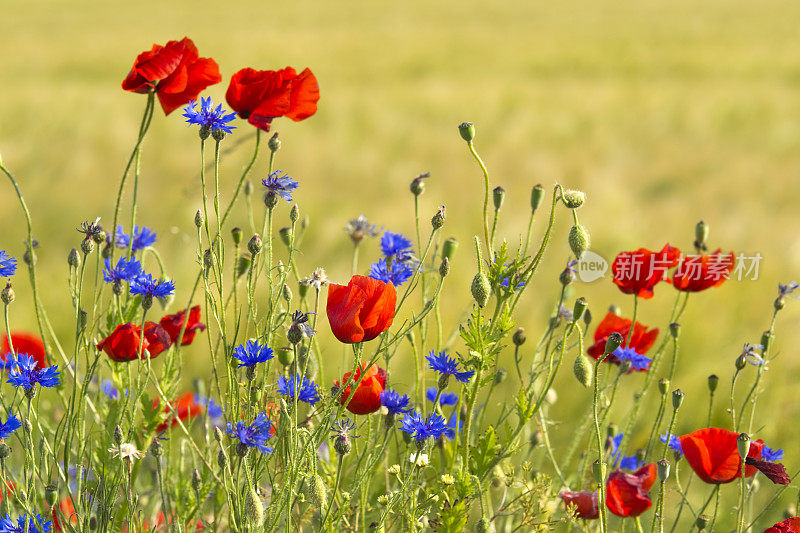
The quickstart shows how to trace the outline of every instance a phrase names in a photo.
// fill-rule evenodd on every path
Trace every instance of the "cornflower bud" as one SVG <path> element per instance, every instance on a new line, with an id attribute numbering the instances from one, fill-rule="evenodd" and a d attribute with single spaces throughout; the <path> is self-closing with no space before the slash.
<path id="1" fill-rule="evenodd" d="M 201 210 L 197 210 L 194 217 L 194 222 L 195 226 L 199 229 L 203 226 L 205 221 L 203 213 Z"/>
<path id="2" fill-rule="evenodd" d="M 194 468 L 192 475 L 191 483 L 191 487 L 196 491 L 200 490 L 201 485 L 201 481 L 202 481 L 198 470 Z"/>
<path id="3" fill-rule="evenodd" d="M 236 246 L 239 246 L 242 240 L 243 232 L 241 228 L 239 227 L 234 227 L 231 231 L 233 241 Z"/>
<path id="4" fill-rule="evenodd" d="M 444 257 L 441 262 L 440 264 L 439 271 L 440 277 L 444 278 L 445 277 L 450 273 L 450 262 L 448 258 Z"/>
<path id="5" fill-rule="evenodd" d="M 589 234 L 585 227 L 579 224 L 577 224 L 570 229 L 568 239 L 569 245 L 573 253 L 579 260 L 584 252 L 589 249 L 591 241 Z"/>
<path id="6" fill-rule="evenodd" d="M 281 142 L 278 137 L 278 133 L 276 131 L 270 138 L 268 142 L 268 146 L 269 150 L 273 153 L 277 151 L 281 148 Z"/>
<path id="7" fill-rule="evenodd" d="M 526 339 L 526 334 L 524 328 L 520 327 L 515 332 L 512 337 L 513 344 L 517 346 L 521 346 L 525 343 Z"/>
<path id="8" fill-rule="evenodd" d="M 282 295 L 284 299 L 287 303 L 290 303 L 293 297 L 291 289 L 287 284 L 284 284 L 282 290 Z"/>
<path id="9" fill-rule="evenodd" d="M 580 207 L 584 204 L 585 200 L 585 195 L 582 191 L 572 190 L 565 190 L 562 196 L 562 200 L 566 207 L 572 209 L 576 209 Z"/>
<path id="10" fill-rule="evenodd" d="M 123 439 L 123 432 L 122 428 L 118 425 L 117 425 L 114 430 L 113 437 L 113 441 L 118 448 L 121 444 Z"/>
<path id="11" fill-rule="evenodd" d="M 245 181 L 245 182 L 243 190 L 244 194 L 248 197 L 251 196 L 254 191 L 254 187 L 252 181 L 249 179 Z"/>
<path id="12" fill-rule="evenodd" d="M 482 309 L 486 304 L 491 294 L 491 285 L 485 273 L 479 272 L 473 279 L 471 286 L 471 293 L 476 302 Z"/>
<path id="13" fill-rule="evenodd" d="M 445 206 L 440 206 L 440 207 L 434 216 L 432 217 L 431 222 L 433 229 L 436 230 L 440 229 L 444 224 L 446 216 L 446 211 Z"/>
<path id="14" fill-rule="evenodd" d="M 583 316 L 584 323 L 587 327 L 591 324 L 592 320 L 592 316 L 590 311 L 591 310 L 587 308 L 584 313 Z"/>
<path id="15" fill-rule="evenodd" d="M 542 434 L 540 430 L 536 430 L 530 435 L 529 440 L 529 444 L 531 448 L 535 447 L 541 442 Z"/>
<path id="16" fill-rule="evenodd" d="M 80 243 L 82 253 L 85 255 L 89 255 L 94 251 L 95 247 L 94 241 L 90 239 L 85 239 Z"/>
<path id="17" fill-rule="evenodd" d="M 219 129 L 213 129 L 212 131 L 212 135 L 213 139 L 217 142 L 221 142 L 224 138 L 226 134 L 223 130 Z"/>
<path id="18" fill-rule="evenodd" d="M 262 251 L 263 246 L 263 242 L 259 234 L 254 234 L 251 238 L 248 243 L 248 249 L 253 257 L 257 255 Z"/>
<path id="19" fill-rule="evenodd" d="M 163 449 L 161 442 L 157 438 L 153 440 L 150 446 L 150 451 L 151 455 L 157 459 L 161 457 Z"/>
<path id="20" fill-rule="evenodd" d="M 214 436 L 215 440 L 219 443 L 221 443 L 223 436 L 222 430 L 217 426 L 215 426 L 214 431 Z"/>
<path id="21" fill-rule="evenodd" d="M 458 241 L 452 237 L 448 237 L 444 242 L 442 246 L 442 257 L 447 259 L 452 260 L 456 251 L 458 247 Z"/>
<path id="22" fill-rule="evenodd" d="M 300 326 L 296 323 L 292 323 L 287 332 L 287 340 L 292 344 L 297 344 L 301 342 L 303 338 L 303 332 Z"/>
<path id="23" fill-rule="evenodd" d="M 495 210 L 499 211 L 503 205 L 506 192 L 505 189 L 500 186 L 493 189 L 493 202 Z"/>
<path id="24" fill-rule="evenodd" d="M 0 299 L 3 303 L 7 305 L 13 302 L 15 298 L 15 293 L 13 289 L 11 281 L 9 280 L 6 285 L 4 289 L 0 293 Z"/>
<path id="25" fill-rule="evenodd" d="M 263 199 L 265 205 L 269 210 L 273 209 L 277 206 L 278 200 L 277 194 L 273 190 L 269 190 L 264 194 Z"/>
<path id="26" fill-rule="evenodd" d="M 199 128 L 198 134 L 200 139 L 202 140 L 206 140 L 211 134 L 211 128 L 209 125 L 205 124 Z"/>
<path id="27" fill-rule="evenodd" d="M 227 457 L 222 449 L 220 449 L 217 456 L 217 462 L 220 467 L 224 469 L 227 463 Z"/>
<path id="28" fill-rule="evenodd" d="M 469 122 L 462 122 L 458 127 L 459 132 L 463 140 L 469 143 L 474 139 L 475 135 L 475 128 L 473 123 Z"/>
<path id="29" fill-rule="evenodd" d="M 736 358 L 735 363 L 735 368 L 740 371 L 744 369 L 746 366 L 746 360 L 744 356 L 745 355 L 740 355 Z"/>
<path id="30" fill-rule="evenodd" d="M 113 245 L 110 243 L 106 243 L 103 248 L 101 254 L 102 258 L 105 259 L 110 258 L 113 249 Z"/>
<path id="31" fill-rule="evenodd" d="M 76 249 L 72 248 L 68 255 L 68 265 L 76 269 L 80 267 L 80 258 L 78 253 Z"/>
<path id="32" fill-rule="evenodd" d="M 419 175 L 413 179 L 410 185 L 410 190 L 415 197 L 421 195 L 425 190 L 425 184 L 422 179 L 429 177 L 431 175 L 428 173 L 424 173 Z"/>

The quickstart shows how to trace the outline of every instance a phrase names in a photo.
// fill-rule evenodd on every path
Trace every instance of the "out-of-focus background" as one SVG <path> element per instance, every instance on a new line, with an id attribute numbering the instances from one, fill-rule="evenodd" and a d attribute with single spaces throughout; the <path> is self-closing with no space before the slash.
<path id="1" fill-rule="evenodd" d="M 735 281 L 691 297 L 683 321 L 682 362 L 673 386 L 686 390 L 688 410 L 678 424 L 680 433 L 700 427 L 707 400 L 706 375 L 720 374 L 719 424 L 735 360 L 744 342 L 757 342 L 768 325 L 777 283 L 799 278 L 800 240 L 797 230 L 797 193 L 800 164 L 800 48 L 796 47 L 798 5 L 775 1 L 571 1 L 562 2 L 449 0 L 438 2 L 265 2 L 29 1 L 3 5 L 0 118 L 0 155 L 19 180 L 34 217 L 44 298 L 58 330 L 68 338 L 72 329 L 65 255 L 79 240 L 76 225 L 100 216 L 109 227 L 120 174 L 133 144 L 145 97 L 121 91 L 120 84 L 138 53 L 156 43 L 191 36 L 202 55 L 218 61 L 224 80 L 206 93 L 221 101 L 230 75 L 240 68 L 310 67 L 318 77 L 322 97 L 317 114 L 304 122 L 275 121 L 283 143 L 276 164 L 302 183 L 295 197 L 311 221 L 300 262 L 302 275 L 323 265 L 335 282 L 349 276 L 351 244 L 341 227 L 361 212 L 383 228 L 414 234 L 410 180 L 421 171 L 431 172 L 422 204 L 425 221 L 442 203 L 449 208 L 445 233 L 461 241 L 443 319 L 450 329 L 469 301 L 468 282 L 475 269 L 470 239 L 480 231 L 481 175 L 455 128 L 464 119 L 476 122 L 476 146 L 490 168 L 492 184 L 506 188 L 502 236 L 515 244 L 528 221 L 530 187 L 540 182 L 551 191 L 555 182 L 586 191 L 588 202 L 579 215 L 592 234 L 593 250 L 609 259 L 622 250 L 673 244 L 691 252 L 694 224 L 702 218 L 711 226 L 710 246 L 763 256 L 757 280 Z M 144 147 L 138 220 L 159 232 L 158 246 L 184 300 L 196 271 L 192 216 L 200 205 L 198 139 L 177 111 L 165 118 L 159 107 Z M 791 301 L 778 319 L 776 360 L 770 363 L 758 418 L 759 433 L 771 446 L 791 449 L 798 436 L 796 392 L 799 305 Z M 570 253 L 565 241 L 571 218 L 563 210 L 548 259 L 525 300 L 519 323 L 537 338 L 559 290 L 556 278 Z M 21 256 L 24 225 L 12 191 L 5 183 L 0 191 L 0 247 Z M 239 120 L 223 160 L 223 191 L 228 194 L 252 148 L 252 127 Z M 570 297 L 587 296 L 597 321 L 614 302 L 629 316 L 632 302 L 607 280 L 576 286 Z M 552 412 L 556 443 L 570 440 L 569 416 L 586 399 L 566 368 L 558 388 L 567 391 Z M 675 295 L 670 285 L 660 285 L 655 298 L 640 305 L 642 321 L 662 329 Z M 11 324 L 31 328 L 34 324 L 24 271 L 19 272 Z M 620 418 L 641 375 L 632 375 L 619 394 Z M 193 373 L 206 372 L 206 357 L 201 344 L 192 347 Z M 377 252 L 376 241 L 362 249 L 362 268 Z M 266 163 L 261 159 L 254 180 L 264 176 Z M 791 452 L 787 460 L 790 471 L 800 462 Z M 243 210 L 233 222 L 247 227 Z M 748 366 L 743 382 L 749 383 L 755 371 Z"/>

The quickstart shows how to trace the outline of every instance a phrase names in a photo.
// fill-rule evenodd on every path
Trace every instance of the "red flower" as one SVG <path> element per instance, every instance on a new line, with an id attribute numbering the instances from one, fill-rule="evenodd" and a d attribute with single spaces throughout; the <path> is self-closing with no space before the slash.
<path id="1" fill-rule="evenodd" d="M 193 418 L 202 412 L 203 406 L 197 403 L 193 393 L 187 392 L 178 397 L 175 401 L 170 403 L 171 408 L 165 407 L 164 412 L 169 413 L 168 418 L 156 427 L 156 432 L 161 432 L 167 429 L 178 425 L 178 419 L 184 422 Z M 157 397 L 153 403 L 155 409 L 159 405 L 159 401 Z"/>
<path id="2" fill-rule="evenodd" d="M 24 332 L 11 332 L 11 344 L 13 344 L 14 351 L 18 354 L 23 353 L 27 354 L 36 360 L 38 368 L 43 368 L 48 366 L 47 358 L 43 341 L 36 335 Z M 4 335 L 2 341 L 2 346 L 0 349 L 0 360 L 1 358 L 4 362 L 11 351 L 8 335 Z"/>
<path id="3" fill-rule="evenodd" d="M 354 343 L 372 340 L 391 326 L 395 314 L 396 292 L 392 283 L 385 283 L 370 277 L 357 275 L 352 277 L 348 285 L 329 284 L 327 303 L 327 314 L 332 331 L 338 340 L 344 343 Z"/>
<path id="4" fill-rule="evenodd" d="M 785 520 L 781 522 L 775 524 L 769 528 L 762 533 L 800 533 L 800 517 L 793 517 Z"/>
<path id="5" fill-rule="evenodd" d="M 198 95 L 206 88 L 221 81 L 218 65 L 213 59 L 199 57 L 197 49 L 190 38 L 186 37 L 180 41 L 170 41 L 164 46 L 154 44 L 151 50 L 143 52 L 137 57 L 131 71 L 122 83 L 122 88 L 127 91 L 145 94 L 154 90 L 166 115 L 175 109 L 197 99 Z"/>
<path id="6" fill-rule="evenodd" d="M 103 350 L 115 362 L 127 362 L 137 359 L 140 345 L 142 341 L 140 327 L 131 323 L 125 323 L 117 326 L 109 336 L 97 344 L 97 350 Z M 152 322 L 146 322 L 144 338 L 142 345 L 142 359 L 147 357 L 154 358 L 170 345 L 169 337 L 160 325 Z"/>
<path id="7" fill-rule="evenodd" d="M 151 358 L 154 358 L 171 346 L 172 340 L 166 331 L 159 323 L 149 322 L 145 322 L 145 338 L 148 343 L 148 351 Z"/>
<path id="8" fill-rule="evenodd" d="M 606 486 L 606 505 L 611 512 L 622 517 L 634 517 L 638 516 L 651 507 L 652 503 L 648 493 L 656 479 L 656 466 L 654 462 L 642 467 L 631 475 L 618 469 L 610 474 Z"/>
<path id="9" fill-rule="evenodd" d="M 61 516 L 73 526 L 77 526 L 78 522 L 78 517 L 71 498 L 70 497 L 66 497 L 59 502 L 58 506 L 53 506 L 52 515 L 53 529 L 56 531 L 62 531 L 66 529 L 73 529 L 71 528 L 63 528 L 58 516 Z"/>
<path id="10" fill-rule="evenodd" d="M 588 348 L 587 353 L 594 358 L 597 359 L 603 354 L 606 342 L 611 333 L 616 332 L 620 333 L 624 339 L 621 347 L 627 347 L 627 341 L 631 326 L 631 320 L 626 319 L 618 316 L 612 312 L 609 312 L 598 325 L 594 334 L 594 344 Z M 641 323 L 637 322 L 634 327 L 630 345 L 637 353 L 644 355 L 654 344 L 659 332 L 658 328 L 650 329 Z M 614 355 L 609 355 L 604 361 L 620 365 L 620 361 Z"/>
<path id="11" fill-rule="evenodd" d="M 735 258 L 733 252 L 723 255 L 720 249 L 709 255 L 703 254 L 687 256 L 673 273 L 672 282 L 676 289 L 687 292 L 697 292 L 721 285 L 729 277 L 734 265 Z"/>
<path id="12" fill-rule="evenodd" d="M 558 496 L 564 500 L 565 508 L 571 505 L 576 508 L 576 515 L 578 518 L 591 519 L 595 519 L 599 518 L 599 505 L 597 492 L 583 491 L 578 492 L 568 491 L 562 491 Z"/>
<path id="13" fill-rule="evenodd" d="M 200 322 L 201 314 L 200 305 L 190 308 L 188 323 L 182 338 L 181 345 L 190 345 L 198 331 L 202 332 L 206 329 L 206 325 Z M 161 319 L 160 324 L 166 331 L 173 343 L 177 342 L 180 331 L 183 326 L 186 314 L 185 310 L 182 310 L 175 314 L 165 316 Z"/>
<path id="14" fill-rule="evenodd" d="M 364 371 L 364 376 L 346 407 L 352 414 L 362 415 L 375 412 L 381 408 L 381 401 L 380 396 L 385 387 L 387 374 L 385 370 L 374 364 Z M 344 406 L 351 393 L 351 386 L 349 385 L 341 391 L 340 398 L 340 403 Z M 361 376 L 362 369 L 366 368 L 366 363 L 362 363 L 361 367 L 356 368 L 352 383 L 355 384 Z M 350 379 L 352 372 L 347 372 L 342 379 L 342 383 L 347 383 Z M 340 383 L 334 380 L 334 384 L 339 387 Z"/>
<path id="15" fill-rule="evenodd" d="M 706 428 L 679 437 L 682 451 L 690 466 L 705 483 L 718 484 L 728 483 L 740 477 L 741 473 L 741 459 L 738 452 L 737 443 L 738 433 L 720 428 Z M 763 440 L 751 441 L 747 457 L 760 460 Z M 746 478 L 754 475 L 757 469 L 754 465 L 746 464 L 745 469 Z"/>
<path id="16" fill-rule="evenodd" d="M 612 265 L 612 269 L 614 276 L 613 281 L 624 294 L 634 294 L 645 299 L 650 299 L 653 295 L 653 287 L 659 282 L 665 279 L 667 271 L 678 264 L 680 254 L 680 250 L 667 244 L 660 252 L 655 252 L 642 248 L 629 252 L 621 252 L 615 259 Z"/>
<path id="17" fill-rule="evenodd" d="M 319 89 L 317 80 L 312 72 L 307 68 L 298 75 L 293 68 L 287 67 L 277 71 L 261 71 L 250 68 L 241 69 L 233 75 L 226 92 L 226 99 L 230 107 L 251 124 L 265 131 L 269 131 L 271 122 L 274 118 L 285 116 L 295 121 L 300 121 L 313 115 L 316 111 L 319 98 Z"/>

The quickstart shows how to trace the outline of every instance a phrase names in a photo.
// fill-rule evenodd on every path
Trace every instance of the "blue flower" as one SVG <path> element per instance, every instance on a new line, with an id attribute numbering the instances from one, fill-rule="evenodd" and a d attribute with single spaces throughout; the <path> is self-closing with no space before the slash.
<path id="1" fill-rule="evenodd" d="M 418 444 L 422 444 L 427 438 L 431 437 L 436 440 L 447 432 L 448 428 L 444 418 L 437 413 L 431 413 L 426 420 L 419 411 L 411 411 L 406 414 L 402 421 L 400 429 L 416 440 Z"/>
<path id="2" fill-rule="evenodd" d="M 226 114 L 220 103 L 215 109 L 210 96 L 201 99 L 201 105 L 199 110 L 195 110 L 196 100 L 191 101 L 184 109 L 183 117 L 185 117 L 188 124 L 194 124 L 207 128 L 212 132 L 216 130 L 220 130 L 230 134 L 235 127 L 227 124 L 236 118 L 236 113 Z"/>
<path id="3" fill-rule="evenodd" d="M 380 245 L 382 253 L 387 257 L 397 256 L 399 254 L 406 252 L 411 248 L 412 244 L 410 240 L 406 238 L 401 234 L 386 231 L 382 237 Z"/>
<path id="4" fill-rule="evenodd" d="M 761 455 L 762 460 L 769 462 L 775 462 L 784 459 L 784 452 L 782 449 L 778 449 L 774 450 L 765 445 L 764 445 L 762 449 Z"/>
<path id="5" fill-rule="evenodd" d="M 321 399 L 318 389 L 318 386 L 307 378 L 304 378 L 300 387 L 297 396 L 297 400 L 313 405 Z M 278 390 L 280 394 L 292 399 L 295 397 L 296 386 L 300 380 L 300 376 L 294 376 L 287 379 L 283 376 L 278 376 Z"/>
<path id="6" fill-rule="evenodd" d="M 43 369 L 38 369 L 36 360 L 32 357 L 26 354 L 19 354 L 15 360 L 11 368 L 7 382 L 16 387 L 22 387 L 26 389 L 33 388 L 37 383 L 43 387 L 54 387 L 60 383 L 58 376 L 61 373 L 57 371 L 58 365 L 47 367 Z"/>
<path id="7" fill-rule="evenodd" d="M 119 393 L 117 388 L 113 384 L 111 380 L 106 379 L 101 382 L 100 389 L 109 399 L 114 400 L 119 397 Z"/>
<path id="8" fill-rule="evenodd" d="M 621 449 L 620 447 L 625 434 L 622 433 L 618 433 L 609 441 L 610 447 L 610 452 L 615 464 L 620 460 L 621 456 Z"/>
<path id="9" fill-rule="evenodd" d="M 444 434 L 448 440 L 454 440 L 458 430 L 459 432 L 463 424 L 463 420 L 458 420 L 457 413 L 453 412 L 451 415 L 447 425 L 447 428 Z"/>
<path id="10" fill-rule="evenodd" d="M 779 297 L 783 297 L 787 296 L 791 294 L 800 287 L 800 283 L 796 282 L 797 281 L 793 281 L 786 284 L 778 284 Z M 792 298 L 798 298 L 797 296 Z"/>
<path id="11" fill-rule="evenodd" d="M 454 393 L 449 393 L 443 392 L 439 398 L 439 405 L 443 406 L 454 405 L 458 402 L 458 395 Z M 435 400 L 438 390 L 436 387 L 428 387 L 426 393 L 426 397 L 429 401 L 433 402 Z"/>
<path id="12" fill-rule="evenodd" d="M 675 435 L 670 435 L 668 447 L 674 451 L 682 454 L 682 449 L 679 437 Z M 660 442 L 665 443 L 667 442 L 667 434 L 660 436 Z"/>
<path id="13" fill-rule="evenodd" d="M 135 225 L 133 232 L 132 237 L 124 233 L 122 226 L 118 225 L 116 231 L 114 243 L 117 248 L 128 248 L 130 245 L 133 252 L 152 246 L 157 241 L 157 234 L 147 227 Z M 107 238 L 110 242 L 110 234 Z M 131 237 L 133 241 L 131 245 Z"/>
<path id="14" fill-rule="evenodd" d="M 404 394 L 402 396 L 394 390 L 386 389 L 380 393 L 381 405 L 387 408 L 389 414 L 395 415 L 399 413 L 404 413 L 409 411 L 408 405 L 410 400 L 408 396 Z"/>
<path id="15" fill-rule="evenodd" d="M 438 355 L 435 355 L 435 351 L 432 350 L 426 358 L 428 361 L 431 369 L 444 375 L 454 375 L 458 381 L 467 384 L 475 372 L 473 371 L 458 371 L 458 364 L 454 358 L 448 357 L 444 351 L 439 353 Z"/>
<path id="16" fill-rule="evenodd" d="M 637 352 L 633 348 L 619 347 L 612 353 L 620 362 L 627 361 L 631 361 L 631 370 L 641 371 L 645 371 L 649 369 L 649 365 L 653 360 Z"/>
<path id="17" fill-rule="evenodd" d="M 0 533 L 46 533 L 50 531 L 52 526 L 51 521 L 46 519 L 41 515 L 37 513 L 34 517 L 23 514 L 17 518 L 16 523 L 9 514 L 0 519 Z"/>
<path id="18" fill-rule="evenodd" d="M 194 402 L 198 405 L 205 407 L 207 414 L 212 425 L 217 426 L 223 426 L 224 409 L 211 398 L 207 398 L 196 393 L 194 397 Z"/>
<path id="19" fill-rule="evenodd" d="M 243 344 L 236 347 L 233 352 L 232 356 L 239 361 L 238 367 L 253 367 L 258 363 L 262 363 L 274 357 L 273 350 L 265 345 L 261 345 L 255 341 L 251 340 Z"/>
<path id="20" fill-rule="evenodd" d="M 256 448 L 264 454 L 272 453 L 273 448 L 266 445 L 267 440 L 271 437 L 272 424 L 267 418 L 266 413 L 259 413 L 251 424 L 246 424 L 242 421 L 238 421 L 234 427 L 230 422 L 227 425 L 227 434 L 237 440 L 243 446 Z"/>
<path id="21" fill-rule="evenodd" d="M 175 287 L 173 281 L 160 281 L 155 279 L 151 274 L 141 273 L 131 281 L 129 290 L 131 294 L 138 295 L 162 298 L 172 295 Z"/>
<path id="22" fill-rule="evenodd" d="M 4 277 L 8 277 L 12 276 L 15 272 L 17 268 L 17 259 L 9 255 L 4 251 L 0 251 L 0 276 Z"/>
<path id="23" fill-rule="evenodd" d="M 298 187 L 299 183 L 287 175 L 281 175 L 282 171 L 278 170 L 270 174 L 268 178 L 262 179 L 262 184 L 267 188 L 268 192 L 276 195 L 288 202 L 292 202 L 292 191 Z"/>
<path id="24" fill-rule="evenodd" d="M 401 285 L 413 276 L 413 270 L 404 263 L 397 261 L 392 261 L 390 267 L 391 271 L 387 271 L 386 258 L 381 258 L 370 266 L 370 277 L 381 281 L 385 283 L 391 282 L 396 287 Z"/>
<path id="25" fill-rule="evenodd" d="M 622 457 L 619 461 L 619 467 L 622 469 L 633 471 L 637 470 L 643 466 L 644 462 L 639 460 L 635 455 L 631 456 L 626 456 Z"/>
<path id="26" fill-rule="evenodd" d="M 310 339 L 316 332 L 309 323 L 309 315 L 314 313 L 305 313 L 297 309 L 292 316 L 292 323 L 290 327 L 295 325 L 300 328 L 300 329 L 305 336 Z"/>
<path id="27" fill-rule="evenodd" d="M 105 258 L 105 268 L 103 274 L 104 280 L 109 283 L 128 282 L 136 278 L 142 271 L 141 263 L 135 258 L 129 258 L 121 257 L 114 268 L 112 268 L 109 258 Z"/>
<path id="28" fill-rule="evenodd" d="M 765 350 L 763 345 L 754 345 L 749 343 L 745 343 L 743 347 L 742 351 L 740 355 L 744 360 L 754 366 L 764 365 L 765 361 L 763 357 L 757 352 Z"/>
<path id="29" fill-rule="evenodd" d="M 18 418 L 14 415 L 10 415 L 6 422 L 0 424 L 0 440 L 8 437 L 20 427 L 21 427 L 21 423 Z"/>

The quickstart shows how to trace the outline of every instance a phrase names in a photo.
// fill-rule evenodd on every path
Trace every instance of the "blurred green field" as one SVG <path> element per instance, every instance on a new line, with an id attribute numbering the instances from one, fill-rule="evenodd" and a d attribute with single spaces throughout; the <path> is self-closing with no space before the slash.
<path id="1" fill-rule="evenodd" d="M 304 122 L 275 121 L 284 144 L 276 164 L 302 183 L 296 199 L 312 220 L 304 244 L 301 274 L 323 265 L 334 281 L 349 276 L 351 246 L 341 227 L 361 212 L 383 227 L 412 234 L 413 216 L 409 182 L 418 172 L 431 171 L 423 203 L 426 220 L 441 203 L 448 206 L 446 232 L 460 240 L 444 325 L 452 328 L 469 300 L 468 281 L 475 272 L 469 242 L 480 230 L 481 176 L 455 129 L 464 119 L 477 123 L 476 146 L 489 166 L 493 183 L 508 190 L 501 234 L 514 244 L 527 224 L 529 187 L 540 182 L 550 189 L 555 181 L 588 193 L 580 218 L 592 233 L 594 251 L 611 259 L 620 250 L 671 244 L 690 250 L 694 224 L 701 218 L 711 225 L 711 246 L 763 255 L 759 280 L 734 282 L 691 298 L 683 322 L 682 363 L 673 385 L 685 390 L 690 407 L 678 425 L 681 433 L 700 427 L 707 400 L 705 377 L 712 372 L 722 376 L 720 391 L 728 389 L 734 361 L 744 342 L 757 342 L 768 325 L 776 284 L 797 278 L 800 265 L 797 207 L 800 160 L 800 49 L 796 45 L 800 5 L 781 1 L 585 1 L 547 2 L 516 0 L 489 3 L 472 0 L 377 2 L 154 2 L 28 0 L 2 4 L 0 155 L 18 177 L 33 214 L 46 305 L 64 339 L 72 331 L 65 255 L 80 239 L 73 227 L 100 215 L 110 225 L 118 180 L 131 147 L 145 99 L 119 88 L 137 53 L 158 42 L 190 35 L 202 55 L 217 59 L 224 79 L 207 93 L 221 100 L 230 75 L 240 68 L 311 67 L 319 79 L 322 97 L 317 115 Z M 197 137 L 176 112 L 164 119 L 159 108 L 144 147 L 141 198 L 137 220 L 159 231 L 159 248 L 178 283 L 178 297 L 183 299 L 196 270 L 192 217 L 199 204 Z M 760 404 L 759 437 L 787 450 L 787 469 L 794 472 L 800 460 L 792 445 L 800 434 L 796 396 L 800 308 L 791 301 L 777 322 L 777 351 Z M 571 222 L 564 212 L 546 265 L 526 299 L 520 323 L 536 338 L 558 294 L 556 277 L 567 258 L 566 232 Z M 563 393 L 552 413 L 556 446 L 570 440 L 570 417 L 588 398 L 566 369 L 557 387 Z M 0 217 L 1 248 L 20 255 L 24 229 L 12 191 L 3 184 Z M 632 302 L 607 281 L 578 285 L 571 296 L 586 295 L 598 320 L 612 302 L 629 314 Z M 674 295 L 666 284 L 640 308 L 643 322 L 663 328 Z M 223 185 L 229 191 L 250 152 L 251 139 L 223 159 Z M 34 326 L 26 283 L 19 275 L 12 325 Z M 194 373 L 206 373 L 208 359 L 198 345 L 190 353 Z M 625 415 L 633 385 L 620 392 L 618 418 Z M 251 132 L 245 123 L 225 145 Z M 246 226 L 243 212 L 233 222 Z M 371 252 L 362 249 L 362 266 Z"/>

